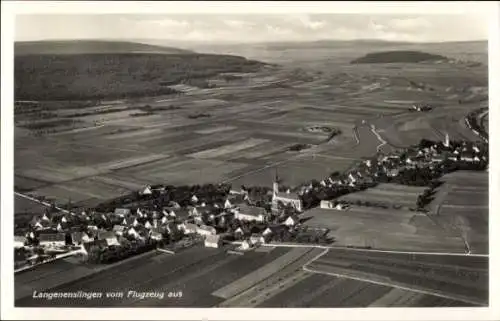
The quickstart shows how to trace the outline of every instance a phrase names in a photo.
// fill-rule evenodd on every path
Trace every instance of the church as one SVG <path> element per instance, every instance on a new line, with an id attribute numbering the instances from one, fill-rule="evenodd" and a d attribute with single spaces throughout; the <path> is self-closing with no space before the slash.
<path id="1" fill-rule="evenodd" d="M 276 171 L 275 179 L 273 183 L 273 188 L 272 207 L 277 210 L 278 206 L 278 202 L 282 202 L 285 205 L 291 204 L 297 211 L 302 212 L 302 201 L 297 193 L 290 193 L 290 191 L 284 192 L 280 192 L 279 189 L 278 176 Z"/>

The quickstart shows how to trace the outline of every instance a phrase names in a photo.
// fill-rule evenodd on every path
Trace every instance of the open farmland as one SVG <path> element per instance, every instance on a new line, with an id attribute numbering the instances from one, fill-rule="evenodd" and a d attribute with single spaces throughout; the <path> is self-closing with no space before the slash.
<path id="1" fill-rule="evenodd" d="M 83 307 L 98 306 L 184 306 L 211 307 L 224 300 L 210 294 L 218 289 L 242 277 L 261 266 L 270 262 L 287 253 L 287 249 L 275 249 L 267 253 L 261 252 L 251 252 L 244 255 L 230 255 L 219 249 L 210 249 L 199 247 L 193 247 L 173 255 L 162 253 L 148 255 L 139 260 L 123 264 L 117 264 L 114 268 L 99 272 L 78 280 L 51 288 L 52 291 L 126 291 L 130 290 L 141 291 L 165 291 L 182 292 L 182 298 L 173 298 L 137 300 L 132 298 L 95 300 L 57 299 L 49 301 L 33 299 L 29 296 L 16 300 L 16 306 L 62 306 L 66 305 Z M 29 287 L 29 282 L 25 282 Z"/>
<path id="2" fill-rule="evenodd" d="M 484 254 L 488 253 L 489 218 L 488 185 L 488 173 L 484 172 L 476 172 L 459 171 L 446 175 L 441 180 L 444 182 L 437 191 L 433 201 L 430 203 L 429 208 L 438 223 L 447 229 L 462 237 L 468 244 L 472 253 L 479 253 Z"/>
<path id="3" fill-rule="evenodd" d="M 258 306 L 262 308 L 275 308 L 279 307 L 292 308 L 322 308 L 340 307 L 344 308 L 375 307 L 432 307 L 441 306 L 445 307 L 460 306 L 475 306 L 468 303 L 401 289 L 345 278 L 318 273 L 309 273 L 306 277 L 295 284 L 270 298 Z"/>
<path id="4" fill-rule="evenodd" d="M 330 234 L 335 240 L 334 245 L 366 248 L 414 251 L 428 251 L 443 252 L 464 253 L 466 249 L 462 239 L 453 233 L 445 231 L 429 217 L 424 214 L 404 210 L 386 209 L 356 206 L 351 206 L 347 211 L 339 210 L 315 208 L 304 212 L 304 217 L 309 218 L 305 224 L 312 227 L 326 227 L 330 229 Z"/>
<path id="5" fill-rule="evenodd" d="M 331 249 L 325 254 L 307 265 L 305 270 L 313 272 L 358 279 L 389 286 L 399 286 L 433 295 L 442 296 L 448 299 L 463 301 L 476 305 L 488 306 L 488 257 L 482 257 L 434 255 L 422 254 L 404 254 L 362 251 L 355 251 L 347 249 Z"/>
<path id="6" fill-rule="evenodd" d="M 138 257 L 108 266 L 77 266 L 68 259 L 54 262 L 23 273 L 16 276 L 16 306 L 21 307 L 49 306 L 54 307 L 117 307 L 121 306 L 142 307 L 293 307 L 364 307 L 372 305 L 395 306 L 466 306 L 470 304 L 423 294 L 398 290 L 388 286 L 327 275 L 322 272 L 308 272 L 302 267 L 320 254 L 324 250 L 309 248 L 269 248 L 265 251 L 251 251 L 241 255 L 230 255 L 219 249 L 209 249 L 196 246 L 173 255 L 157 252 L 144 253 Z M 61 299 L 57 298 L 50 300 L 32 298 L 32 290 L 38 291 L 65 292 L 77 291 L 96 292 L 124 292 L 124 298 L 80 299 Z M 142 300 L 127 296 L 128 290 L 165 292 L 165 298 L 147 298 Z M 179 297 L 167 298 L 168 291 L 177 293 Z M 399 298 L 394 298 L 394 290 L 400 294 Z M 306 266 L 316 266 L 314 261 Z"/>
<path id="7" fill-rule="evenodd" d="M 415 208 L 418 196 L 423 193 L 426 187 L 420 187 L 406 186 L 394 184 L 378 184 L 376 187 L 343 196 L 337 199 L 351 203 L 364 202 L 368 202 L 373 204 L 377 204 L 389 207 L 406 208 L 406 209 Z"/>
<path id="8" fill-rule="evenodd" d="M 237 185 L 268 185 L 276 166 L 287 185 L 297 185 L 312 179 L 320 179 L 333 172 L 345 170 L 361 158 L 376 153 L 379 146 L 382 152 L 390 151 L 392 146 L 406 146 L 423 138 L 440 138 L 446 129 L 453 136 L 452 129 L 439 127 L 447 119 L 431 120 L 441 115 L 457 115 L 456 126 L 460 127 L 459 119 L 476 106 L 472 103 L 457 105 L 458 98 L 469 95 L 470 88 L 463 92 L 456 78 L 477 87 L 485 86 L 486 70 L 485 66 L 469 67 L 458 65 L 421 63 L 413 67 L 404 64 L 348 65 L 353 56 L 361 55 L 365 46 L 345 43 L 336 49 L 337 57 L 325 59 L 325 49 L 310 47 L 306 56 L 298 55 L 304 48 L 287 51 L 279 65 L 262 68 L 250 61 L 251 72 L 236 73 L 232 77 L 213 74 L 202 76 L 208 79 L 218 80 L 216 88 L 203 88 L 184 94 L 164 94 L 160 92 L 114 101 L 111 96 L 100 103 L 68 101 L 48 101 L 16 106 L 16 115 L 24 118 L 18 125 L 35 121 L 38 109 L 54 118 L 81 121 L 85 129 L 60 131 L 39 136 L 30 135 L 30 130 L 16 131 L 15 146 L 16 188 L 42 194 L 46 192 L 66 203 L 69 195 L 58 195 L 73 192 L 72 199 L 84 201 L 98 195 L 102 198 L 122 194 L 122 189 L 133 190 L 144 184 L 168 183 L 177 184 L 230 181 Z M 407 112 L 407 108 L 414 102 L 437 102 L 436 109 L 427 114 Z M 327 143 L 328 134 L 304 130 L 310 126 L 326 126 L 342 132 Z M 288 148 L 297 144 L 310 144 L 313 148 L 291 153 Z M 268 48 L 267 54 L 262 52 L 261 61 L 271 61 L 278 49 Z M 92 189 L 87 188 L 86 180 L 104 181 L 106 185 L 98 184 Z M 421 83 L 434 89 L 419 90 L 411 87 Z M 133 61 L 134 57 L 114 61 L 119 65 Z M 192 64 L 195 69 L 216 56 Z M 457 96 L 451 100 L 442 99 L 444 93 Z M 22 73 L 25 63 L 16 66 L 16 73 Z M 177 61 L 183 53 L 167 56 Z M 108 186 L 119 186 L 116 191 L 108 191 Z M 210 117 L 189 118 L 204 113 Z M 140 117 L 132 117 L 137 112 L 148 114 Z M 375 125 L 377 135 L 370 129 L 369 124 Z M 18 89 L 27 93 L 35 87 Z M 366 127 L 359 124 L 363 118 L 367 121 Z M 185 62 L 191 65 L 190 55 Z M 94 56 L 87 57 L 97 63 Z M 446 49 L 441 54 L 455 50 Z M 388 142 L 383 143 L 376 135 Z"/>

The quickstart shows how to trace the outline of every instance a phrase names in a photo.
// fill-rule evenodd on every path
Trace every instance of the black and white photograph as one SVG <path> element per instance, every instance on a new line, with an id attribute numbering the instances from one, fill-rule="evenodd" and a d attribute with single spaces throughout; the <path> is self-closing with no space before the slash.
<path id="1" fill-rule="evenodd" d="M 491 25 L 486 11 L 467 9 L 457 12 L 392 12 L 386 2 L 386 12 L 285 11 L 234 12 L 111 12 L 21 13 L 12 16 L 12 102 L 2 104 L 2 164 L 4 160 L 4 130 L 10 130 L 12 162 L 8 187 L 2 181 L 2 202 L 11 197 L 11 213 L 2 209 L 2 249 L 14 254 L 7 264 L 2 250 L 2 266 L 11 275 L 13 308 L 140 308 L 275 308 L 487 308 L 491 306 L 490 223 L 489 116 L 491 101 L 489 83 Z"/>

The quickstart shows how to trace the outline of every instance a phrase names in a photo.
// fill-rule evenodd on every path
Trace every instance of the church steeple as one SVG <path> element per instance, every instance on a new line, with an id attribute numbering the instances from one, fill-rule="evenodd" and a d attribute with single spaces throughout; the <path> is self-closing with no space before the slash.
<path id="1" fill-rule="evenodd" d="M 275 176 L 273 184 L 273 195 L 274 197 L 278 195 L 279 189 L 279 183 L 278 171 L 276 167 L 275 169 Z"/>

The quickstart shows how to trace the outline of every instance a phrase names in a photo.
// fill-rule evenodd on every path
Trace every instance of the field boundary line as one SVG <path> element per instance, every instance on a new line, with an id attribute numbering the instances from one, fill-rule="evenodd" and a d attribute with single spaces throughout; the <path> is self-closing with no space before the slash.
<path id="1" fill-rule="evenodd" d="M 329 246 L 309 244 L 279 243 L 265 243 L 260 246 L 281 247 L 301 247 L 318 248 L 334 250 L 342 250 L 364 252 L 384 253 L 401 254 L 429 255 L 454 256 L 459 256 L 482 257 L 489 257 L 489 254 L 469 254 L 461 253 L 439 252 L 433 252 L 411 251 L 397 251 L 385 250 L 363 249 L 354 248 L 335 246 Z"/>
<path id="2" fill-rule="evenodd" d="M 375 281 L 370 279 L 352 276 L 348 276 L 348 275 L 330 272 L 322 271 L 315 270 L 305 266 L 302 268 L 307 272 L 332 276 L 336 277 L 356 280 L 358 281 L 371 283 L 384 286 L 388 286 L 394 288 L 431 295 L 453 300 L 456 300 L 482 306 L 488 306 L 483 302 L 482 302 L 456 296 L 444 294 L 439 292 L 433 292 L 429 290 L 418 289 L 404 286 L 397 284 L 393 283 L 393 284 L 380 281 Z"/>

